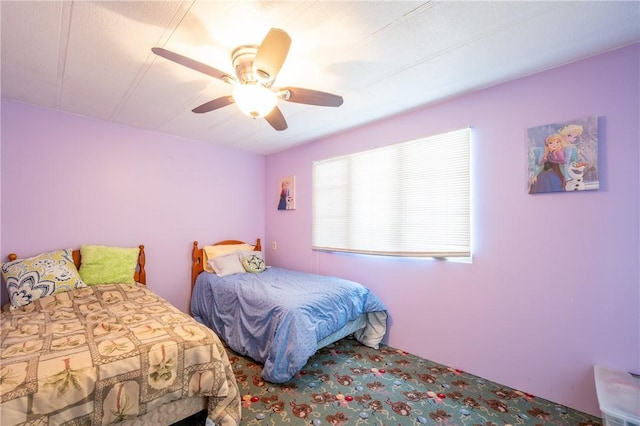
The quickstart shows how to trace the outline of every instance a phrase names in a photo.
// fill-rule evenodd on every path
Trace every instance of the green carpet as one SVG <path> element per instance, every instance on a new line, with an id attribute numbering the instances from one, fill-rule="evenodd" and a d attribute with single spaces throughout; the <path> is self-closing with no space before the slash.
<path id="1" fill-rule="evenodd" d="M 422 424 L 502 426 L 507 425 L 561 425 L 594 426 L 603 424 L 600 419 L 546 400 L 416 356 L 384 345 L 378 350 L 365 347 L 354 340 L 346 338 L 317 352 L 295 378 L 287 383 L 279 385 L 264 382 L 260 376 L 262 367 L 251 360 L 228 351 L 243 399 L 242 410 L 242 425 L 331 425 L 335 426 L 358 425 L 418 425 Z"/>
<path id="2" fill-rule="evenodd" d="M 551 425 L 602 426 L 601 419 L 549 401 L 419 357 L 387 346 L 375 350 L 361 345 L 348 337 L 317 352 L 291 382 L 278 385 L 264 382 L 260 376 L 262 366 L 228 349 L 228 352 L 243 399 L 243 425 L 327 425 L 336 426 L 359 425 L 458 425 L 462 426 Z M 192 423 L 181 424 L 202 424 L 202 419 L 194 418 Z"/>

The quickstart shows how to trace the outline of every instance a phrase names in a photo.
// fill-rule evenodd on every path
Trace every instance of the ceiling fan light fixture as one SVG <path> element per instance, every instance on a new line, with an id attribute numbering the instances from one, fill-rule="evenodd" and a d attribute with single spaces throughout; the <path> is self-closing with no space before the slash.
<path id="1" fill-rule="evenodd" d="M 296 87 L 272 89 L 273 84 L 287 56 L 291 43 L 291 37 L 283 30 L 273 27 L 265 37 L 260 45 L 242 45 L 232 51 L 231 59 L 236 78 L 208 65 L 160 47 L 151 48 L 154 54 L 234 86 L 232 94 L 219 97 L 196 107 L 192 111 L 199 114 L 216 110 L 235 103 L 243 113 L 253 118 L 264 118 L 273 129 L 280 131 L 287 129 L 287 124 L 282 112 L 277 106 L 278 100 L 301 104 L 334 107 L 342 106 L 343 100 L 341 96 L 315 90 Z"/>
<path id="2" fill-rule="evenodd" d="M 239 84 L 235 86 L 232 94 L 234 101 L 243 112 L 251 117 L 256 118 L 263 117 L 270 113 L 277 104 L 277 97 L 276 93 L 260 84 Z"/>

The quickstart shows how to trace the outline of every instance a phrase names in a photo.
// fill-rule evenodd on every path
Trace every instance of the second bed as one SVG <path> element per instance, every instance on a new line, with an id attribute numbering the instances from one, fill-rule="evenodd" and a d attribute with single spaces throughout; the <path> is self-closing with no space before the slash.
<path id="1" fill-rule="evenodd" d="M 308 359 L 320 348 L 350 335 L 366 346 L 377 348 L 386 333 L 387 312 L 385 307 L 375 294 L 361 284 L 341 278 L 308 273 L 276 267 L 259 267 L 261 256 L 259 239 L 254 247 L 237 240 L 227 240 L 202 248 L 198 248 L 198 241 L 194 242 L 193 253 L 191 312 L 195 319 L 211 328 L 235 351 L 263 364 L 262 378 L 270 382 L 281 383 L 289 380 L 304 367 Z M 210 248 L 216 246 L 226 246 L 216 263 L 212 261 Z M 205 264 L 222 266 L 218 273 L 205 271 Z M 235 258 L 247 267 L 233 269 L 230 265 L 235 262 Z M 237 271 L 227 274 L 223 269 Z M 250 261 L 257 261 L 257 266 Z"/>

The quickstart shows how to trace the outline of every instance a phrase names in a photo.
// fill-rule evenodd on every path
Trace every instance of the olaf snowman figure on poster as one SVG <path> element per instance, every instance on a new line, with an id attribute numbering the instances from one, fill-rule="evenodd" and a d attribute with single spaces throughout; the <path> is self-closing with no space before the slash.
<path id="1" fill-rule="evenodd" d="M 580 163 L 572 162 L 567 170 L 569 179 L 566 181 L 565 190 L 568 191 L 574 191 L 585 190 L 586 188 L 583 178 L 583 174 L 587 164 L 585 163 Z"/>

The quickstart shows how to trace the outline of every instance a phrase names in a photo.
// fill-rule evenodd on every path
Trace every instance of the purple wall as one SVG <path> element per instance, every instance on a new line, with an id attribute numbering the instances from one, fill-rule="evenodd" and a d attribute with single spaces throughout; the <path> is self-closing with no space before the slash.
<path id="1" fill-rule="evenodd" d="M 187 311 L 190 292 L 191 252 L 193 240 L 208 243 L 230 238 L 253 240 L 264 235 L 264 193 L 255 191 L 255 183 L 264 181 L 265 157 L 209 145 L 195 141 L 127 127 L 5 100 L 2 104 L 2 125 L 1 190 L 2 202 L 0 254 L 3 260 L 11 251 L 25 257 L 45 251 L 88 244 L 127 246 L 145 245 L 147 257 L 147 280 L 149 287 L 181 309 Z M 7 303 L 6 292 L 2 287 L 2 302 Z"/>
<path id="2" fill-rule="evenodd" d="M 269 264 L 345 277 L 365 283 L 379 295 L 391 312 L 387 344 L 593 414 L 599 415 L 592 366 L 597 363 L 622 370 L 640 372 L 639 178 L 640 48 L 638 44 L 381 121 L 267 157 L 266 170 L 266 251 Z M 473 126 L 473 264 L 321 253 L 311 251 L 311 165 L 313 161 L 468 126 Z M 600 191 L 528 195 L 526 188 L 526 128 L 593 115 L 600 116 L 599 153 Z M 278 178 L 296 175 L 296 211 L 276 211 Z"/>

